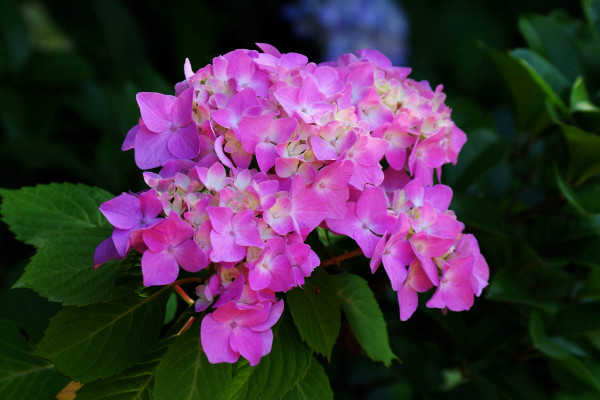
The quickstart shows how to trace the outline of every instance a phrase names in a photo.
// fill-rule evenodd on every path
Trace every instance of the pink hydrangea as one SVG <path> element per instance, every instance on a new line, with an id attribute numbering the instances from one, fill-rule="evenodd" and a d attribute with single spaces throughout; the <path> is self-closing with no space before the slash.
<path id="1" fill-rule="evenodd" d="M 181 268 L 193 274 L 210 266 L 208 276 L 197 288 L 196 311 L 205 313 L 201 326 L 201 343 L 210 362 L 234 362 L 242 356 L 255 366 L 270 351 L 273 338 L 271 329 L 283 311 L 282 293 L 303 284 L 321 260 L 304 240 L 318 225 L 353 239 L 370 261 L 373 274 L 382 264 L 397 295 L 401 320 L 407 320 L 417 308 L 420 293 L 435 289 L 425 306 L 454 311 L 468 310 L 487 284 L 489 270 L 474 237 L 463 232 L 464 226 L 448 208 L 453 194 L 449 187 L 434 183 L 434 175 L 440 180 L 442 164 L 457 162 L 457 156 L 467 137 L 453 122 L 440 85 L 434 91 L 427 82 L 409 79 L 410 69 L 395 66 L 377 50 L 363 50 L 317 66 L 298 53 L 281 53 L 271 45 L 257 44 L 262 51 L 240 49 L 214 58 L 212 63 L 194 72 L 188 59 L 184 65 L 185 80 L 176 85 L 174 96 L 155 93 L 137 94 L 141 117 L 138 124 L 128 132 L 122 149 L 133 149 L 136 162 L 144 171 L 144 179 L 150 189 L 139 194 L 123 194 L 103 204 L 100 209 L 114 227 L 113 235 L 99 245 L 95 255 L 96 266 L 112 258 L 122 259 L 133 249 L 143 255 L 141 263 L 144 285 L 167 285 L 176 281 Z"/>

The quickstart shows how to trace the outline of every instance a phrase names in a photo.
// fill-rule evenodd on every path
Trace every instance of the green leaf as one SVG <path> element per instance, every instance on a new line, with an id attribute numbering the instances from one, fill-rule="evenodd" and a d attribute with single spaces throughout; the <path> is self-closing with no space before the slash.
<path id="1" fill-rule="evenodd" d="M 341 324 L 341 311 L 334 285 L 329 275 L 324 268 L 317 268 L 306 281 L 305 286 L 296 288 L 287 293 L 287 302 L 295 324 L 303 340 L 315 351 L 330 359 L 332 350 L 338 336 Z"/>
<path id="2" fill-rule="evenodd" d="M 110 376 L 137 363 L 150 345 L 156 341 L 163 325 L 166 302 L 170 293 L 166 287 L 146 297 L 141 297 L 134 294 L 104 303 L 95 304 L 83 307 L 65 307 L 53 318 L 34 354 L 55 363 L 57 369 L 74 380 L 85 383 Z"/>
<path id="3" fill-rule="evenodd" d="M 600 0 L 582 0 L 582 7 L 587 20 L 592 30 L 595 34 L 597 39 L 600 40 Z"/>
<path id="4" fill-rule="evenodd" d="M 559 70 L 554 67 L 551 63 L 531 50 L 525 49 L 517 49 L 510 52 L 511 56 L 518 60 L 529 73 L 533 79 L 551 101 L 554 104 L 564 113 L 568 113 L 568 110 L 561 98 L 567 94 L 570 86 L 569 82 Z"/>
<path id="5" fill-rule="evenodd" d="M 578 77 L 571 88 L 569 105 L 571 112 L 600 112 L 600 108 L 593 104 L 590 100 L 585 86 L 582 77 Z"/>
<path id="6" fill-rule="evenodd" d="M 69 379 L 58 373 L 52 364 L 31 355 L 33 347 L 28 341 L 26 332 L 20 329 L 19 325 L 11 321 L 5 320 L 0 320 L 0 399 L 20 399 L 37 400 L 54 399 L 57 393 L 68 383 Z"/>
<path id="7" fill-rule="evenodd" d="M 564 124 L 560 124 L 564 136 L 567 142 L 569 150 L 570 166 L 570 177 L 574 180 L 576 185 L 580 184 L 594 175 L 600 172 L 600 136 L 584 131 L 574 126 Z"/>
<path id="8" fill-rule="evenodd" d="M 397 358 L 392 351 L 389 344 L 386 322 L 380 309 L 376 301 L 373 293 L 364 279 L 354 274 L 345 272 L 331 277 L 335 285 L 340 304 L 350 324 L 357 339 L 369 357 L 375 361 L 382 361 L 384 365 L 389 366 L 392 360 Z"/>
<path id="9" fill-rule="evenodd" d="M 329 379 L 320 363 L 316 359 L 311 358 L 310 366 L 306 374 L 302 380 L 296 384 L 292 390 L 286 394 L 283 400 L 333 400 L 334 396 L 329 383 Z"/>
<path id="10" fill-rule="evenodd" d="M 580 60 L 580 56 L 573 40 L 562 22 L 558 20 L 559 14 L 549 16 L 535 15 L 522 16 L 519 20 L 519 28 L 532 50 L 545 58 L 555 66 L 569 81 L 573 81 L 578 76 L 582 75 L 583 71 L 583 67 Z"/>
<path id="11" fill-rule="evenodd" d="M 572 305 L 560 310 L 555 317 L 551 329 L 552 334 L 574 336 L 578 336 L 587 334 L 600 332 L 600 302 L 595 302 Z"/>
<path id="12" fill-rule="evenodd" d="M 105 300 L 113 286 L 120 265 L 115 262 L 108 263 L 96 270 L 93 266 L 93 255 L 95 247 L 106 237 L 104 229 L 87 229 L 76 232 L 69 232 L 46 241 L 45 245 L 37 252 L 27 266 L 23 275 L 12 288 L 30 288 L 52 301 L 61 302 L 65 305 L 85 305 Z"/>
<path id="13" fill-rule="evenodd" d="M 74 185 L 69 183 L 59 184 L 54 183 L 47 185 L 40 185 L 33 187 L 26 187 L 16 190 L 0 189 L 2 200 L 0 210 L 4 221 L 15 235 L 17 239 L 40 248 L 48 240 L 62 234 L 79 231 L 86 228 L 110 227 L 110 225 L 101 214 L 98 209 L 99 205 L 113 197 L 111 194 L 101 189 L 80 184 Z"/>
<path id="14" fill-rule="evenodd" d="M 232 383 L 232 373 L 234 366 L 228 363 L 210 364 L 202 349 L 200 339 L 199 324 L 195 324 L 184 334 L 174 339 L 172 344 L 161 360 L 156 371 L 153 394 L 155 400 L 200 400 L 204 399 L 219 400 L 230 400 L 229 390 Z"/>
<path id="15" fill-rule="evenodd" d="M 280 399 L 294 387 L 306 374 L 310 365 L 311 354 L 307 347 L 303 344 L 288 316 L 284 315 L 281 320 L 273 329 L 274 339 L 271 353 L 261 359 L 260 363 L 253 367 L 243 364 L 235 371 L 236 377 L 232 399 L 241 400 L 253 400 L 257 399 L 268 400 Z"/>
<path id="16" fill-rule="evenodd" d="M 576 194 L 570 186 L 566 183 L 563 180 L 558 169 L 556 163 L 554 166 L 555 178 L 558 186 L 560 190 L 563 195 L 572 206 L 580 213 L 584 215 L 586 214 L 586 210 L 580 204 Z"/>
<path id="17" fill-rule="evenodd" d="M 490 56 L 504 79 L 505 83 L 509 90 L 515 107 L 517 124 L 520 128 L 526 130 L 529 134 L 534 135 L 540 132 L 552 122 L 546 110 L 545 100 L 546 96 L 539 85 L 533 79 L 531 74 L 518 59 L 491 48 L 486 48 Z"/>
<path id="18" fill-rule="evenodd" d="M 560 360 L 559 365 L 574 377 L 578 378 L 582 382 L 595 391 L 600 394 L 600 365 L 598 362 L 591 359 L 582 359 L 574 357 L 569 357 L 564 359 Z"/>
<path id="19" fill-rule="evenodd" d="M 536 311 L 532 311 L 529 322 L 529 331 L 534 347 L 550 357 L 562 359 L 572 355 L 586 355 L 579 347 L 572 343 L 561 337 L 551 337 L 546 335 L 545 329 L 540 314 Z"/>
<path id="20" fill-rule="evenodd" d="M 77 391 L 77 400 L 110 400 L 114 399 L 125 400 L 151 400 L 155 374 L 157 368 L 169 346 L 172 342 L 172 338 L 169 338 L 157 343 L 153 350 L 147 353 L 139 363 L 114 376 L 108 378 L 95 381 L 85 385 Z"/>

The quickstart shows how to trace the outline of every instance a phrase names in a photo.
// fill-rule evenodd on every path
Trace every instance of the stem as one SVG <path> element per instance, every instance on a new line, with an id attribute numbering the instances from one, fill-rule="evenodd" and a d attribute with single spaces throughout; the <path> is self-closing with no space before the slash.
<path id="1" fill-rule="evenodd" d="M 192 305 L 195 303 L 193 299 L 191 299 L 188 295 L 179 285 L 175 285 L 174 289 L 180 296 L 184 301 L 190 305 Z"/>
<path id="2" fill-rule="evenodd" d="M 185 324 L 179 331 L 176 335 L 177 336 L 179 336 L 186 332 L 192 325 L 195 322 L 196 318 L 195 316 L 191 316 Z"/>
<path id="3" fill-rule="evenodd" d="M 335 257 L 328 259 L 324 261 L 319 265 L 323 267 L 331 265 L 340 265 L 340 263 L 346 260 L 363 254 L 362 250 L 359 248 L 356 249 L 350 252 L 347 251 L 344 253 Z"/>
<path id="4" fill-rule="evenodd" d="M 168 286 L 175 286 L 193 282 L 200 283 L 204 282 L 204 279 L 202 278 L 191 277 L 189 278 L 181 279 L 173 282 Z"/>

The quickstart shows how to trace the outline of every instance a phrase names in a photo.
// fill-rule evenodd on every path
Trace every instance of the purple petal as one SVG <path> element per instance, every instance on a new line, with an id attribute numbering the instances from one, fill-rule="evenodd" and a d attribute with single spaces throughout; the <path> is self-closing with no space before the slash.
<path id="1" fill-rule="evenodd" d="M 182 127 L 187 125 L 191 123 L 192 121 L 193 99 L 194 95 L 194 88 L 188 88 L 178 96 L 171 111 L 171 121 L 175 127 Z"/>
<path id="2" fill-rule="evenodd" d="M 142 217 L 142 213 L 139 199 L 135 196 L 124 193 L 103 203 L 99 208 L 102 213 L 115 228 L 122 229 L 130 229 L 138 226 Z"/>
<path id="3" fill-rule="evenodd" d="M 200 142 L 197 125 L 193 123 L 185 127 L 176 129 L 178 130 L 172 132 L 168 141 L 168 150 L 172 155 L 174 157 L 180 159 L 192 159 L 196 157 L 200 150 Z"/>
<path id="4" fill-rule="evenodd" d="M 167 146 L 172 131 L 168 130 L 163 133 L 154 133 L 140 127 L 135 139 L 135 153 L 134 153 L 136 165 L 141 169 L 149 169 L 161 166 L 169 160 L 174 158 L 168 150 Z"/>

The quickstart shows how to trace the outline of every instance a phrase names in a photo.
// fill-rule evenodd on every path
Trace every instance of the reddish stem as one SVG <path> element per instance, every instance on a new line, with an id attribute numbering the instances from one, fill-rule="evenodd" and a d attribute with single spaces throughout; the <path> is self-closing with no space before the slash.
<path id="1" fill-rule="evenodd" d="M 344 253 L 335 257 L 328 259 L 322 262 L 321 262 L 320 266 L 325 267 L 325 266 L 334 265 L 340 265 L 340 263 L 346 260 L 363 254 L 362 250 L 359 248 L 356 249 L 350 252 L 347 251 Z"/>
<path id="2" fill-rule="evenodd" d="M 191 299 L 188 295 L 179 285 L 175 285 L 174 288 L 175 290 L 180 296 L 184 301 L 190 305 L 192 305 L 195 303 L 193 299 Z"/>
<path id="3" fill-rule="evenodd" d="M 186 332 L 192 325 L 195 322 L 196 318 L 195 316 L 191 316 L 185 324 L 179 331 L 176 335 L 177 336 L 179 336 Z"/>

